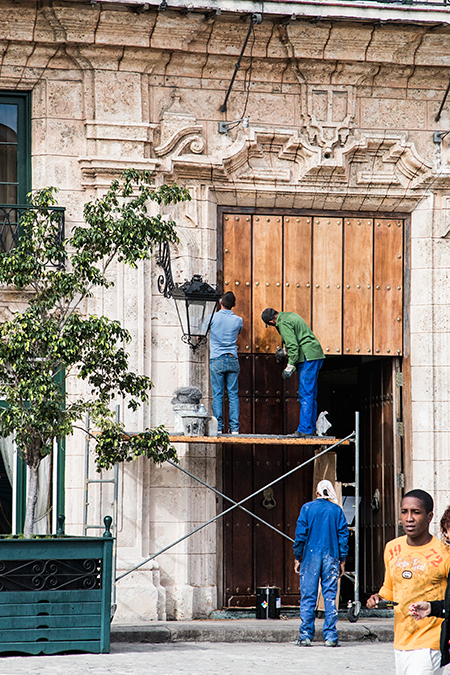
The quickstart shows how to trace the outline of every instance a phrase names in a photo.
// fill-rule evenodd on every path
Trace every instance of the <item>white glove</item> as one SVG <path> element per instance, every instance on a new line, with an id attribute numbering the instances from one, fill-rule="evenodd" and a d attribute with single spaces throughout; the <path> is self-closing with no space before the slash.
<path id="1" fill-rule="evenodd" d="M 283 379 L 285 379 L 290 378 L 296 369 L 294 365 L 290 364 L 289 363 L 283 371 L 282 370 L 282 375 Z"/>

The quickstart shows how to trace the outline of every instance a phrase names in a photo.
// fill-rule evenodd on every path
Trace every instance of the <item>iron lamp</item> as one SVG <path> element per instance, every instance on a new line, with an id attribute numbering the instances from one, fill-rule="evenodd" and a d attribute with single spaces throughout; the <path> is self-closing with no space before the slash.
<path id="1" fill-rule="evenodd" d="M 215 309 L 221 296 L 221 291 L 218 285 L 214 287 L 202 280 L 200 275 L 194 274 L 190 281 L 186 281 L 181 285 L 175 284 L 173 280 L 170 261 L 170 253 L 168 244 L 164 243 L 160 247 L 157 264 L 163 268 L 164 274 L 158 278 L 158 289 L 166 297 L 170 297 L 174 299 L 178 317 L 182 330 L 182 340 L 188 344 L 195 351 L 199 345 L 205 342 L 210 328 Z"/>

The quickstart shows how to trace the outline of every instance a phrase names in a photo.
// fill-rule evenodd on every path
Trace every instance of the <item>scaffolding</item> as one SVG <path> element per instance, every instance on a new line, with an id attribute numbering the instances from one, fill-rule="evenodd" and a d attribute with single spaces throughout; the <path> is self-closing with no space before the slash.
<path id="1" fill-rule="evenodd" d="M 166 461 L 170 465 L 213 492 L 231 505 L 212 518 L 153 554 L 119 576 L 116 576 L 117 546 L 117 539 L 113 531 L 116 540 L 113 561 L 113 579 L 115 579 L 113 594 L 113 605 L 115 609 L 116 597 L 116 583 L 195 534 L 238 508 L 289 541 L 294 542 L 292 538 L 245 507 L 244 504 L 266 490 L 327 453 L 343 445 L 355 444 L 355 482 L 343 484 L 347 487 L 354 487 L 355 505 L 354 525 L 349 524 L 349 530 L 354 532 L 355 548 L 355 569 L 346 571 L 345 576 L 352 581 L 354 589 L 354 601 L 349 601 L 347 612 L 348 620 L 354 623 L 358 619 L 361 607 L 359 596 L 359 562 L 360 558 L 359 543 L 359 504 L 360 500 L 359 475 L 360 442 L 359 425 L 359 412 L 355 412 L 355 430 L 343 439 L 335 439 L 323 437 L 304 439 L 291 438 L 283 436 L 257 435 L 238 435 L 211 437 L 169 436 L 171 443 L 245 444 L 296 445 L 323 446 L 323 450 L 237 502 L 200 478 L 171 460 Z M 87 419 L 86 429 L 85 458 L 85 494 L 83 528 L 85 535 L 89 529 L 102 529 L 103 525 L 88 523 L 89 495 L 89 487 L 94 484 L 112 484 L 114 493 L 113 502 L 113 522 L 116 529 L 118 510 L 118 465 L 115 466 L 113 478 L 103 479 L 91 479 L 89 473 L 89 440 L 91 435 L 89 431 L 89 419 Z M 117 409 L 117 420 L 121 412 Z"/>
<path id="2" fill-rule="evenodd" d="M 117 463 L 113 469 L 113 476 L 110 478 L 91 478 L 90 441 L 92 435 L 90 431 L 90 419 L 88 414 L 86 420 L 85 449 L 84 484 L 83 527 L 83 534 L 88 536 L 89 530 L 99 530 L 104 531 L 103 519 L 100 514 L 98 522 L 91 523 L 89 520 L 90 492 L 90 488 L 96 485 L 100 487 L 104 485 L 111 485 L 113 489 L 113 495 L 111 504 L 112 510 L 112 535 L 114 539 L 112 563 L 112 578 L 115 579 L 117 566 L 117 534 L 118 512 L 118 487 L 119 467 Z M 113 581 L 112 598 L 112 616 L 116 607 L 116 585 Z M 120 406 L 116 406 L 116 418 L 118 422 L 120 418 Z"/>

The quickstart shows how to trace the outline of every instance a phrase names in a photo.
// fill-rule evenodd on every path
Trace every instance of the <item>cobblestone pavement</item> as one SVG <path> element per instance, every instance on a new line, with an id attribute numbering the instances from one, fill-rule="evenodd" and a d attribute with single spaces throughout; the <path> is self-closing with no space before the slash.
<path id="1" fill-rule="evenodd" d="M 300 648 L 291 643 L 179 643 L 147 645 L 146 644 L 112 644 L 111 654 L 101 655 L 81 654 L 31 657 L 27 656 L 0 657 L 0 674 L 6 675 L 245 675 L 394 675 L 393 645 L 385 643 L 346 643 L 338 648 L 326 648 L 320 644 L 307 648 Z"/>

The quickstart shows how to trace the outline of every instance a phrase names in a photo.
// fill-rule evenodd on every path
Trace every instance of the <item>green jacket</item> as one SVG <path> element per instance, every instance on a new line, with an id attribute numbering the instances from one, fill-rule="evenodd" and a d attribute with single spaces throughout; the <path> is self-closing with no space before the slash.
<path id="1" fill-rule="evenodd" d="M 304 362 L 305 358 L 308 362 L 312 360 L 324 359 L 325 355 L 319 342 L 311 330 L 301 316 L 293 312 L 280 312 L 277 318 L 276 327 L 285 345 L 288 355 L 288 363 L 294 365 Z"/>

